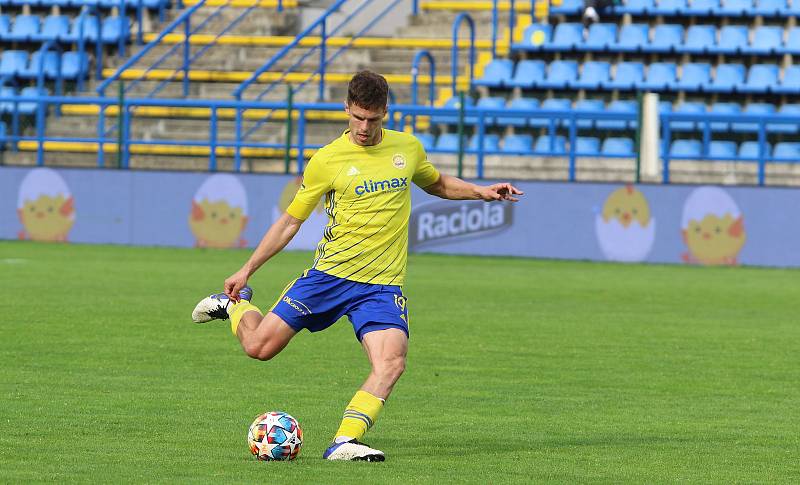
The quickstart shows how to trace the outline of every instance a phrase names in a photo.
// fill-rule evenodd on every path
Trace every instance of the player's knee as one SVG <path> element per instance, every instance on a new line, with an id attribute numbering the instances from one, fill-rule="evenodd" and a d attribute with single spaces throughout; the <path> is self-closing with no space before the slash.
<path id="1" fill-rule="evenodd" d="M 254 342 L 243 345 L 243 347 L 246 354 L 251 358 L 262 361 L 267 361 L 273 358 L 278 352 L 269 345 L 269 343 L 265 344 L 260 342 Z"/>
<path id="2" fill-rule="evenodd" d="M 406 361 L 404 356 L 393 356 L 387 358 L 381 359 L 379 363 L 377 363 L 375 370 L 384 378 L 391 381 L 395 381 L 404 373 Z"/>

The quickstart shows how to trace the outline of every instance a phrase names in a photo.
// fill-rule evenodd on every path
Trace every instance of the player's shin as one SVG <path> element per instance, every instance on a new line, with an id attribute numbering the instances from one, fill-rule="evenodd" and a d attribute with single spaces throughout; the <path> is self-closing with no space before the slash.
<path id="1" fill-rule="evenodd" d="M 352 439 L 360 440 L 363 436 L 374 423 L 378 416 L 383 406 L 384 400 L 362 390 L 358 390 L 346 408 L 341 424 L 335 435 L 334 442 L 348 441 Z"/>

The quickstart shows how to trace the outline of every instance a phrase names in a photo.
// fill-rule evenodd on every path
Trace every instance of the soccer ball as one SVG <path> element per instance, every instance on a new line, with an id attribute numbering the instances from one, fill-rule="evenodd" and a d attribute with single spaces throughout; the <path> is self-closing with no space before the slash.
<path id="1" fill-rule="evenodd" d="M 294 460 L 298 455 L 302 445 L 302 431 L 296 419 L 286 413 L 273 411 L 262 414 L 255 418 L 248 431 L 248 443 L 250 450 L 259 460 L 271 461 Z"/>

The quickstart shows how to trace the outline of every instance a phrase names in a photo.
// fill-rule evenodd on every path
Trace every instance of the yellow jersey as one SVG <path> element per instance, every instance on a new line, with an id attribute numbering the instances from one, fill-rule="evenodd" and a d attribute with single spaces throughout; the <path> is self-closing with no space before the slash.
<path id="1" fill-rule="evenodd" d="M 407 265 L 408 225 L 411 208 L 411 182 L 421 187 L 428 187 L 439 179 L 439 173 L 428 160 L 421 144 L 412 134 L 383 129 L 381 142 L 373 146 L 360 146 L 350 141 L 349 129 L 338 138 L 322 148 L 312 157 L 304 171 L 303 181 L 286 213 L 303 221 L 310 215 L 321 197 L 325 195 L 325 210 L 329 219 L 317 248 L 312 268 L 333 276 L 357 282 L 402 286 Z"/>

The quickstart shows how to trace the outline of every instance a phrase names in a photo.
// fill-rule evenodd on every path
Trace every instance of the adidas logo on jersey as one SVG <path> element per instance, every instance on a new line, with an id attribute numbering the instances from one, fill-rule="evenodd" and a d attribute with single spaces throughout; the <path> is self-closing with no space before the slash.
<path id="1" fill-rule="evenodd" d="M 353 166 L 352 165 L 347 173 L 347 176 L 355 176 L 360 174 L 360 171 L 355 167 Z"/>

